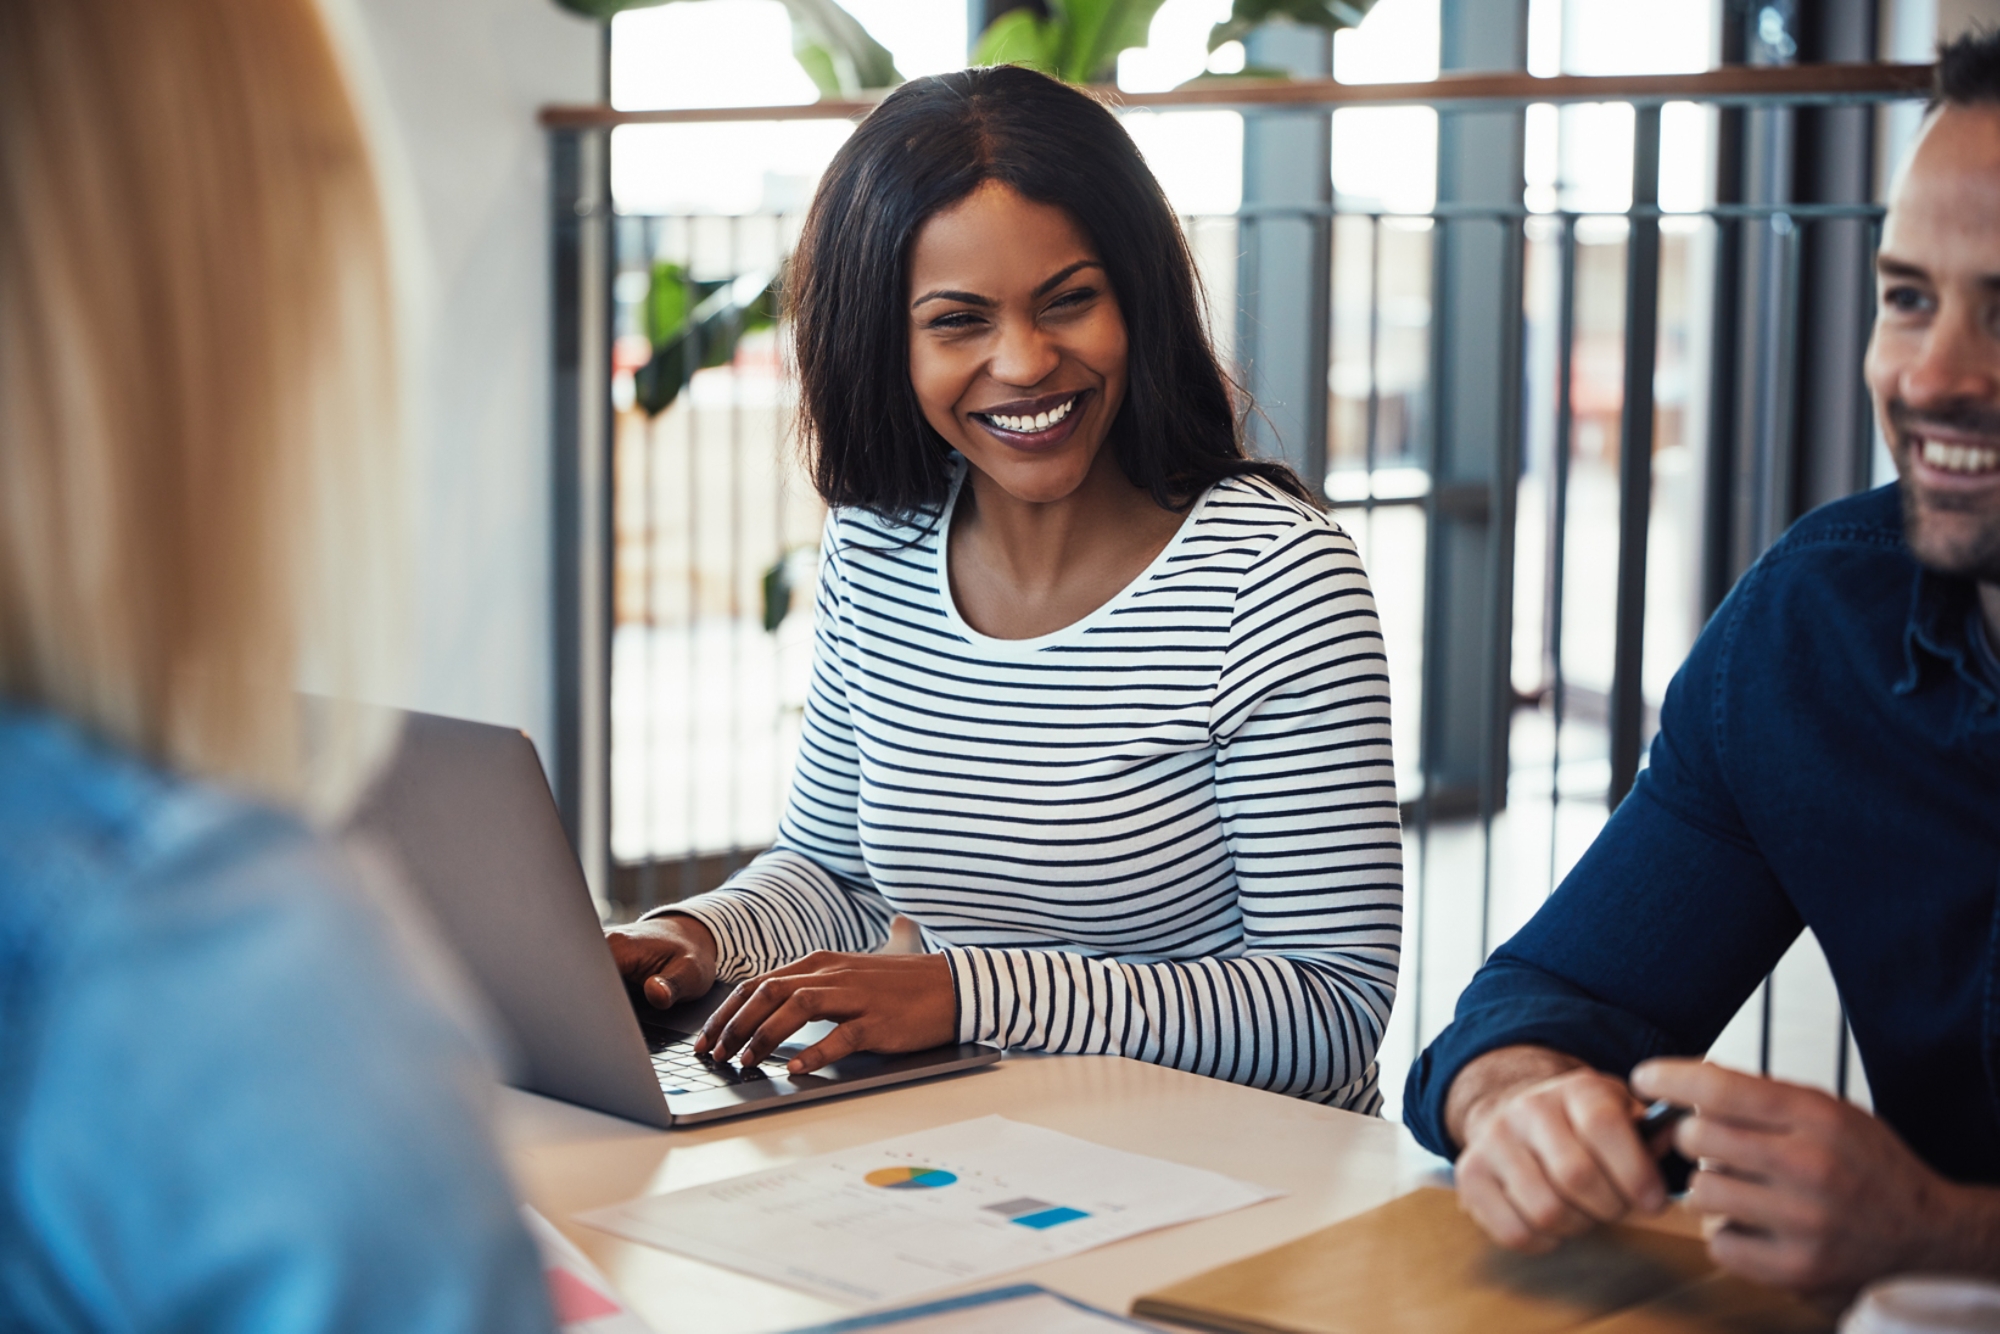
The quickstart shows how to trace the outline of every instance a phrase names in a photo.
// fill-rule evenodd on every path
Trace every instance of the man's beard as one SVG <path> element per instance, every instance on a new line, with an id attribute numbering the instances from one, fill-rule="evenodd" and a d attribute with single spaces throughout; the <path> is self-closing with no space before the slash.
<path id="1" fill-rule="evenodd" d="M 1983 499 L 1950 492 L 1921 491 L 1911 480 L 1911 436 L 1926 436 L 1931 428 L 2000 441 L 2000 414 L 1972 402 L 1956 402 L 1919 414 L 1897 399 L 1887 404 L 1886 416 L 1896 444 L 1895 459 L 1902 482 L 1901 497 L 1906 541 L 1923 565 L 1940 573 L 1968 577 L 1984 583 L 2000 584 L 2000 511 L 1989 496 Z M 1932 517 L 1942 513 L 1984 516 L 1973 533 L 1963 538 L 1945 537 Z"/>

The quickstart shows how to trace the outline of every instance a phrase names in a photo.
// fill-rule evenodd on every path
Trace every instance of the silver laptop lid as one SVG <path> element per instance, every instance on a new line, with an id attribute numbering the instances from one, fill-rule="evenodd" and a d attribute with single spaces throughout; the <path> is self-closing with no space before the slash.
<path id="1" fill-rule="evenodd" d="M 350 827 L 389 845 L 498 1019 L 519 1060 L 511 1081 L 523 1088 L 663 1128 L 671 1122 L 631 1001 L 604 942 L 600 924 L 532 743 L 518 730 L 418 713 L 406 713 L 397 753 L 358 808 Z"/>
<path id="2" fill-rule="evenodd" d="M 699 1077 L 724 1086 L 664 1092 L 677 1081 L 655 1065 L 669 1047 L 681 1047 L 732 989 L 725 985 L 663 1013 L 635 1001 L 619 976 L 532 744 L 518 730 L 407 712 L 397 753 L 358 809 L 350 828 L 389 847 L 432 912 L 520 1058 L 510 1081 L 520 1087 L 659 1127 L 704 1122 L 991 1065 L 1002 1052 L 975 1044 L 955 1044 L 904 1054 L 855 1053 L 810 1075 L 788 1076 L 781 1067 L 792 1046 L 780 1047 L 777 1071 L 732 1072 L 706 1064 Z M 794 1036 L 794 1045 L 816 1041 L 830 1026 L 819 1023 Z"/>

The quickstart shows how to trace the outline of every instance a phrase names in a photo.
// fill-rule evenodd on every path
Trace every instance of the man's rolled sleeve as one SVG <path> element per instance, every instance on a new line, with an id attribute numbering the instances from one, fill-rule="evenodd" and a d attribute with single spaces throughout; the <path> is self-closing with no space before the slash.
<path id="1" fill-rule="evenodd" d="M 1460 1069 L 1478 1056 L 1504 1046 L 1535 1045 L 1559 1049 L 1599 1069 L 1623 1071 L 1649 1057 L 1673 1052 L 1672 1039 L 1638 1015 L 1580 993 L 1567 980 L 1528 963 L 1502 959 L 1496 954 L 1462 996 L 1452 1022 L 1420 1056 L 1406 1084 L 1405 1119 L 1418 1141 L 1434 1152 L 1454 1159 L 1459 1147 L 1453 1143 L 1444 1122 L 1445 1096 Z"/>

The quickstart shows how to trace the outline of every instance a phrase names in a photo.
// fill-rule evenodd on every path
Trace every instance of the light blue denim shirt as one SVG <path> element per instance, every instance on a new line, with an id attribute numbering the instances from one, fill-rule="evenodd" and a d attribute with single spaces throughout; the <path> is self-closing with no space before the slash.
<path id="1" fill-rule="evenodd" d="M 11 1330 L 353 1331 L 504 1334 L 553 1328 L 537 1257 L 500 1169 L 483 1108 L 490 1075 L 475 1046 L 407 967 L 381 912 L 367 901 L 340 855 L 293 820 L 155 770 L 92 743 L 60 720 L 0 704 L 0 1328 Z"/>

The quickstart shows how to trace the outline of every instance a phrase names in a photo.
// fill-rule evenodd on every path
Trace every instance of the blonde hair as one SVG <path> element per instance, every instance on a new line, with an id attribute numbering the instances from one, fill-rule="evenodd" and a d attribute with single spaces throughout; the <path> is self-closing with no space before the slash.
<path id="1" fill-rule="evenodd" d="M 382 738 L 370 712 L 342 708 L 307 725 L 296 692 L 302 683 L 349 699 L 392 688 L 400 619 L 392 597 L 401 551 L 393 304 L 383 214 L 362 125 L 323 18 L 311 0 L 0 0 L 0 695 L 56 711 L 168 768 L 329 812 L 350 794 Z"/>

